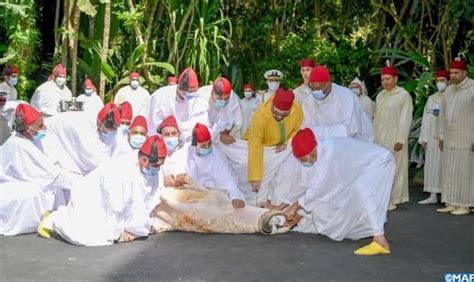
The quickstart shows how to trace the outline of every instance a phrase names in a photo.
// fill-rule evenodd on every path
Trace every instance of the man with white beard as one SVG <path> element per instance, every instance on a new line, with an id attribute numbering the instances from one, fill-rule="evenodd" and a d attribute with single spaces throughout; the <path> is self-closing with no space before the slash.
<path id="1" fill-rule="evenodd" d="M 437 193 L 441 193 L 441 169 L 442 153 L 438 146 L 439 140 L 438 138 L 439 118 L 443 96 L 448 83 L 449 76 L 449 72 L 444 70 L 440 70 L 436 72 L 436 84 L 438 91 L 429 97 L 425 105 L 423 113 L 421 129 L 418 142 L 422 145 L 425 151 L 424 182 L 423 191 L 431 194 L 427 199 L 417 202 L 420 204 L 433 204 L 438 202 Z"/>
<path id="2" fill-rule="evenodd" d="M 130 162 L 128 155 L 112 159 L 84 178 L 72 192 L 70 204 L 51 213 L 46 213 L 37 228 L 38 234 L 48 239 L 53 231 L 72 244 L 87 246 L 96 246 L 111 245 L 115 242 L 131 242 L 137 238 L 149 235 L 153 220 L 150 214 L 158 203 L 153 201 L 158 190 L 159 185 L 158 172 L 166 157 L 166 147 L 160 136 L 155 135 L 148 138 L 138 153 L 135 161 Z"/>
<path id="3" fill-rule="evenodd" d="M 30 102 L 32 106 L 42 113 L 46 118 L 58 114 L 60 111 L 60 107 L 61 101 L 70 101 L 72 98 L 72 94 L 66 84 L 66 70 L 61 64 L 57 64 L 53 70 L 47 81 L 40 85 L 36 90 L 32 97 Z"/>
<path id="4" fill-rule="evenodd" d="M 187 142 L 191 141 L 191 133 L 194 125 L 199 122 L 209 126 L 208 117 L 208 113 L 209 103 L 207 99 L 197 94 L 199 87 L 198 76 L 192 68 L 188 68 L 183 71 L 179 77 L 177 85 L 173 85 L 162 87 L 155 91 L 141 112 L 147 119 L 149 131 L 154 132 L 167 116 L 174 116 L 177 121 L 181 135 L 180 137 L 183 142 Z"/>
<path id="5" fill-rule="evenodd" d="M 61 190 L 69 190 L 72 186 L 72 182 L 79 177 L 64 169 L 58 164 L 57 145 L 53 136 L 49 135 L 42 116 L 37 110 L 26 104 L 19 104 L 15 113 L 15 131 L 0 148 L 0 235 L 14 235 L 33 232 L 43 213 L 47 210 L 53 209 L 56 196 L 62 195 Z M 57 201 L 58 206 L 61 201 Z"/>
<path id="6" fill-rule="evenodd" d="M 292 140 L 293 155 L 305 169 L 304 178 L 306 189 L 302 195 L 284 211 L 289 226 L 300 232 L 321 234 L 337 241 L 348 239 L 356 240 L 367 237 L 373 237 L 373 242 L 355 251 L 356 255 L 369 255 L 390 254 L 390 247 L 384 235 L 384 227 L 395 170 L 395 162 L 391 153 L 380 146 L 350 138 L 337 138 L 325 140 L 318 142 L 314 133 L 310 128 L 300 130 Z"/>
<path id="7" fill-rule="evenodd" d="M 309 94 L 311 90 L 309 86 L 309 80 L 310 74 L 312 70 L 315 66 L 315 62 L 311 59 L 302 59 L 300 62 L 300 70 L 303 80 L 304 80 L 302 84 L 300 85 L 295 89 L 293 91 L 295 95 L 295 99 L 299 104 L 301 106 L 303 105 L 304 101 Z"/>
<path id="8" fill-rule="evenodd" d="M 114 99 L 114 103 L 118 105 L 122 104 L 124 102 L 129 102 L 133 111 L 133 116 L 140 114 L 141 109 L 146 103 L 150 97 L 150 93 L 144 88 L 140 84 L 140 74 L 137 72 L 133 72 L 129 74 L 129 85 L 121 88 L 117 93 Z"/>

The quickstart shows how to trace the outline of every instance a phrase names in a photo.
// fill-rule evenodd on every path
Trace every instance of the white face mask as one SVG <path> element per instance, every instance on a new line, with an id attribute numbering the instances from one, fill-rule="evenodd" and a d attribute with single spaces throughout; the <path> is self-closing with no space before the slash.
<path id="1" fill-rule="evenodd" d="M 352 88 L 351 91 L 358 96 L 362 95 L 361 94 L 361 89 L 357 88 Z"/>
<path id="2" fill-rule="evenodd" d="M 249 99 L 250 98 L 252 97 L 252 92 L 250 91 L 245 91 L 244 94 L 245 98 Z"/>
<path id="3" fill-rule="evenodd" d="M 323 100 L 326 96 L 326 94 L 324 94 L 323 90 L 315 90 L 310 92 L 315 99 L 318 100 Z"/>
<path id="4" fill-rule="evenodd" d="M 85 89 L 85 94 L 87 95 L 91 95 L 93 93 L 93 89 Z"/>
<path id="5" fill-rule="evenodd" d="M 66 78 L 64 77 L 56 77 L 55 81 L 57 85 L 61 88 L 63 88 L 66 83 Z"/>
<path id="6" fill-rule="evenodd" d="M 447 86 L 447 84 L 442 82 L 436 82 L 436 86 L 438 90 L 439 91 L 441 92 L 445 90 Z"/>
<path id="7" fill-rule="evenodd" d="M 267 84 L 269 88 L 270 91 L 274 91 L 278 90 L 279 86 L 280 86 L 280 82 L 278 81 L 270 81 L 268 82 L 267 83 Z"/>
<path id="8" fill-rule="evenodd" d="M 130 81 L 130 84 L 131 88 L 135 90 L 136 89 L 137 89 L 139 85 L 140 85 L 138 80 L 134 80 Z"/>

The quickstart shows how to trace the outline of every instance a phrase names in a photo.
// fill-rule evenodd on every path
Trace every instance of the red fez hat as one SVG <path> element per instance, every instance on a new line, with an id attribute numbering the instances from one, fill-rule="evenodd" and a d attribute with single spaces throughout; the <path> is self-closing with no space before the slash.
<path id="1" fill-rule="evenodd" d="M 164 127 L 168 127 L 170 126 L 176 128 L 178 131 L 179 133 L 179 128 L 176 120 L 174 116 L 172 114 L 162 121 L 158 128 L 158 132 L 161 133 L 161 131 Z"/>
<path id="2" fill-rule="evenodd" d="M 309 154 L 317 145 L 317 142 L 316 137 L 312 130 L 308 128 L 307 128 L 300 130 L 293 138 L 291 144 L 292 146 L 293 154 L 296 158 L 300 158 L 305 156 Z"/>
<path id="3" fill-rule="evenodd" d="M 292 91 L 290 90 L 287 91 L 282 88 L 279 88 L 276 92 L 274 97 L 273 100 L 273 106 L 277 109 L 281 111 L 288 111 L 291 109 L 295 97 Z"/>
<path id="4" fill-rule="evenodd" d="M 104 106 L 98 114 L 98 120 L 103 123 L 104 123 L 107 128 L 114 128 L 114 127 L 119 125 L 120 123 L 120 113 L 118 108 L 117 105 L 112 102 L 110 102 L 105 105 Z"/>
<path id="5" fill-rule="evenodd" d="M 248 83 L 244 85 L 244 89 L 253 89 L 253 85 L 250 83 Z"/>
<path id="6" fill-rule="evenodd" d="M 196 88 L 199 87 L 199 84 L 197 75 L 195 71 L 191 68 L 186 68 L 181 74 L 179 77 L 178 82 L 179 88 L 186 91 L 192 88 Z"/>
<path id="7" fill-rule="evenodd" d="M 9 76 L 10 75 L 14 74 L 18 74 L 18 70 L 17 69 L 14 65 L 10 64 L 8 64 L 4 67 L 3 71 L 3 75 Z"/>
<path id="8" fill-rule="evenodd" d="M 395 67 L 391 66 L 386 66 L 388 67 L 382 67 L 381 71 L 381 75 L 388 75 L 397 76 L 398 74 L 397 69 Z"/>
<path id="9" fill-rule="evenodd" d="M 140 149 L 140 152 L 145 155 L 148 156 L 150 162 L 154 163 L 159 161 L 157 160 L 160 158 L 165 158 L 167 154 L 166 146 L 162 138 L 158 135 L 154 135 L 147 138 L 144 143 Z"/>
<path id="10" fill-rule="evenodd" d="M 437 71 L 436 72 L 436 77 L 443 77 L 448 79 L 450 78 L 449 73 L 449 71 L 443 70 L 439 70 Z"/>
<path id="11" fill-rule="evenodd" d="M 53 68 L 52 73 L 50 77 L 52 79 L 54 79 L 59 76 L 66 76 L 66 70 L 63 66 L 62 64 L 58 64 Z"/>
<path id="12" fill-rule="evenodd" d="M 300 62 L 300 66 L 301 68 L 306 67 L 311 67 L 311 68 L 315 67 L 315 63 L 314 60 L 310 59 L 302 59 Z"/>
<path id="13" fill-rule="evenodd" d="M 97 90 L 95 85 L 94 84 L 91 79 L 87 78 L 84 83 L 84 88 L 94 89 L 92 90 L 96 91 Z"/>
<path id="14" fill-rule="evenodd" d="M 131 104 L 128 102 L 126 101 L 119 105 L 120 119 L 123 120 L 131 121 L 133 117 L 133 113 Z"/>
<path id="15" fill-rule="evenodd" d="M 140 75 L 138 72 L 131 72 L 129 75 L 129 79 L 134 80 L 139 79 Z"/>
<path id="16" fill-rule="evenodd" d="M 174 76 L 169 76 L 167 79 L 168 85 L 172 85 L 177 84 L 177 78 Z"/>
<path id="17" fill-rule="evenodd" d="M 450 69 L 454 69 L 467 70 L 467 65 L 465 61 L 458 60 L 454 60 L 450 63 L 449 67 Z"/>
<path id="18" fill-rule="evenodd" d="M 35 109 L 31 106 L 27 104 L 22 103 L 17 106 L 15 112 L 15 118 L 18 119 L 22 118 L 24 126 L 27 126 L 31 124 L 37 120 L 41 117 L 41 113 Z"/>
<path id="19" fill-rule="evenodd" d="M 230 95 L 232 88 L 231 83 L 225 78 L 220 78 L 216 80 L 213 85 L 213 90 L 216 95 L 221 96 L 223 95 L 224 96 Z"/>
<path id="20" fill-rule="evenodd" d="M 193 129 L 193 135 L 192 145 L 195 146 L 199 143 L 202 143 L 211 140 L 211 135 L 209 130 L 207 126 L 197 122 Z"/>
<path id="21" fill-rule="evenodd" d="M 141 126 L 141 127 L 145 128 L 146 131 L 148 131 L 147 122 L 145 117 L 140 115 L 138 116 L 136 116 L 131 123 L 130 128 L 132 128 L 136 126 Z"/>
<path id="22" fill-rule="evenodd" d="M 325 66 L 317 66 L 313 68 L 310 75 L 309 82 L 316 83 L 322 83 L 329 82 L 331 79 L 330 73 L 329 72 Z"/>

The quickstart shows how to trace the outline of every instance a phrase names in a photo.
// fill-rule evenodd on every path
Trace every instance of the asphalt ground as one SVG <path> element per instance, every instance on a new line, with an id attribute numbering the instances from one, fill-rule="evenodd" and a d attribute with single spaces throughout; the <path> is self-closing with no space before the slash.
<path id="1" fill-rule="evenodd" d="M 77 247 L 56 239 L 43 239 L 34 234 L 0 238 L 0 281 L 82 281 L 86 280 L 117 281 L 322 281 L 445 281 L 445 273 L 462 272 L 474 272 L 474 215 L 455 216 L 447 214 L 439 214 L 434 210 L 442 205 L 418 205 L 417 201 L 426 197 L 419 185 L 410 188 L 410 203 L 399 205 L 398 209 L 389 213 L 386 228 L 386 235 L 391 245 L 392 255 L 365 257 L 353 255 L 354 250 L 370 242 L 370 238 L 357 241 L 345 240 L 338 243 L 320 235 L 303 234 L 295 232 L 273 236 L 253 235 L 202 234 L 179 232 L 172 232 L 153 235 L 145 240 L 105 247 Z"/>

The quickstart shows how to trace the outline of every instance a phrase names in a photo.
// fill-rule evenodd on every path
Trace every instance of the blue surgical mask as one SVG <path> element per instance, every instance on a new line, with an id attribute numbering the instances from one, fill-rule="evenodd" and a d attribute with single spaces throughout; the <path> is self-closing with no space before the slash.
<path id="1" fill-rule="evenodd" d="M 142 172 L 145 176 L 155 176 L 157 175 L 159 171 L 159 167 L 154 167 L 150 166 L 149 168 L 143 167 Z"/>
<path id="2" fill-rule="evenodd" d="M 313 90 L 309 93 L 311 93 L 313 97 L 317 100 L 323 100 L 326 96 L 326 94 L 322 91 L 324 90 Z"/>
<path id="3" fill-rule="evenodd" d="M 164 140 L 166 147 L 168 151 L 172 151 L 178 146 L 179 142 L 179 138 L 177 137 L 165 137 Z"/>
<path id="4" fill-rule="evenodd" d="M 229 101 L 230 100 L 216 100 L 216 103 L 215 104 L 218 109 L 222 109 L 228 105 Z"/>
<path id="5" fill-rule="evenodd" d="M 34 136 L 33 137 L 33 141 L 39 141 L 43 139 L 47 134 L 47 130 L 45 129 L 41 130 L 38 130 L 36 135 Z"/>
<path id="6" fill-rule="evenodd" d="M 193 92 L 188 91 L 184 91 L 184 96 L 185 100 L 187 100 L 188 101 L 193 99 L 194 97 L 195 99 L 196 91 L 191 91 Z"/>
<path id="7" fill-rule="evenodd" d="M 304 162 L 301 163 L 303 167 L 308 168 L 310 168 L 314 166 L 314 162 L 312 163 L 308 161 Z"/>
<path id="8" fill-rule="evenodd" d="M 107 132 L 102 132 L 100 133 L 100 137 L 101 141 L 107 144 L 112 143 L 116 138 L 117 131 L 105 131 Z"/>
<path id="9" fill-rule="evenodd" d="M 212 147 L 208 147 L 210 148 L 197 148 L 197 152 L 198 156 L 202 157 L 206 157 L 210 155 L 212 151 Z"/>
<path id="10" fill-rule="evenodd" d="M 132 135 L 130 138 L 130 145 L 135 149 L 140 149 L 146 140 L 146 136 L 141 135 L 139 134 L 135 134 L 137 135 Z"/>
<path id="11" fill-rule="evenodd" d="M 9 82 L 9 83 L 13 88 L 17 83 L 18 81 L 18 77 L 10 77 Z"/>
<path id="12" fill-rule="evenodd" d="M 124 124 L 120 125 L 120 130 L 121 130 L 123 134 L 127 134 L 129 130 L 130 126 L 129 125 L 125 125 Z"/>

